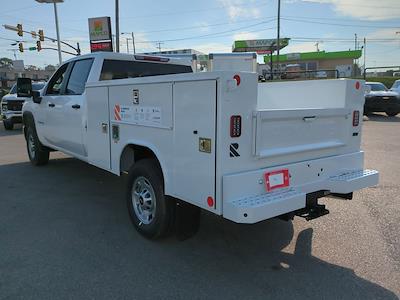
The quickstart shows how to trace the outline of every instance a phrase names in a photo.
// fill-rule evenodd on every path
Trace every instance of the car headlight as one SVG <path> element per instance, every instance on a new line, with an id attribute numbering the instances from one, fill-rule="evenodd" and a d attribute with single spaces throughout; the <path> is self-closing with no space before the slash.
<path id="1" fill-rule="evenodd" d="M 3 112 L 6 112 L 8 109 L 7 103 L 2 102 L 2 103 L 1 107 Z"/>

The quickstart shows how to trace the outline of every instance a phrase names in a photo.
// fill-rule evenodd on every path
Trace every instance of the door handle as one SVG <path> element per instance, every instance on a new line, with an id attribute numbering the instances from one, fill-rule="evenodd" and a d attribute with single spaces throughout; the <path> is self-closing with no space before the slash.
<path id="1" fill-rule="evenodd" d="M 79 104 L 75 104 L 71 106 L 73 107 L 71 108 L 76 109 L 80 109 L 80 105 Z"/>
<path id="2" fill-rule="evenodd" d="M 51 107 L 55 107 L 55 104 L 53 103 L 48 103 L 48 106 Z"/>

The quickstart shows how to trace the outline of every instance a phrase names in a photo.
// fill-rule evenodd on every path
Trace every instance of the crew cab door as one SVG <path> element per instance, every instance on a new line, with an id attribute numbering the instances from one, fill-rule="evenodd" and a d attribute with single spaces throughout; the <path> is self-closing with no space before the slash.
<path id="1" fill-rule="evenodd" d="M 94 59 L 83 59 L 64 65 L 60 69 L 50 81 L 43 99 L 46 106 L 46 124 L 45 137 L 49 143 L 78 156 L 87 156 L 83 141 L 83 132 L 86 126 L 84 117 L 85 105 L 85 85 Z"/>

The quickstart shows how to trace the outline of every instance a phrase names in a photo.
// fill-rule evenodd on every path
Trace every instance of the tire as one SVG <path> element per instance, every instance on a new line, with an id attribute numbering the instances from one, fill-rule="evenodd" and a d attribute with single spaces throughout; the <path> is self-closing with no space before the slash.
<path id="1" fill-rule="evenodd" d="M 126 197 L 128 209 L 131 221 L 138 232 L 147 238 L 152 239 L 157 239 L 166 236 L 172 229 L 174 222 L 174 212 L 175 204 L 173 199 L 165 196 L 164 191 L 162 173 L 158 164 L 155 159 L 143 159 L 133 164 L 129 171 L 126 186 Z"/>
<path id="2" fill-rule="evenodd" d="M 397 111 L 386 111 L 385 113 L 388 115 L 386 116 L 393 117 L 395 116 L 400 113 Z"/>
<path id="3" fill-rule="evenodd" d="M 28 126 L 26 133 L 26 139 L 28 156 L 30 160 L 31 163 L 36 166 L 39 166 L 47 164 L 49 160 L 49 151 L 45 149 L 44 148 L 44 147 L 40 142 L 37 136 L 36 129 L 32 126 Z"/>
<path id="4" fill-rule="evenodd" d="M 14 126 L 14 124 L 12 120 L 3 120 L 3 123 L 5 130 L 13 130 Z"/>

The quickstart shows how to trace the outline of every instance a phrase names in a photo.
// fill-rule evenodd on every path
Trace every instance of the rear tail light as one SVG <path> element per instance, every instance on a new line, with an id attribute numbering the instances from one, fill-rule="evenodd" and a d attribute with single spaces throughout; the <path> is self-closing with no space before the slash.
<path id="1" fill-rule="evenodd" d="M 239 115 L 233 115 L 235 116 L 231 116 L 230 121 L 230 136 L 233 137 L 240 137 L 241 135 L 241 116 Z"/>
<path id="2" fill-rule="evenodd" d="M 353 111 L 353 126 L 355 127 L 359 125 L 360 112 L 357 110 L 355 111 Z"/>

